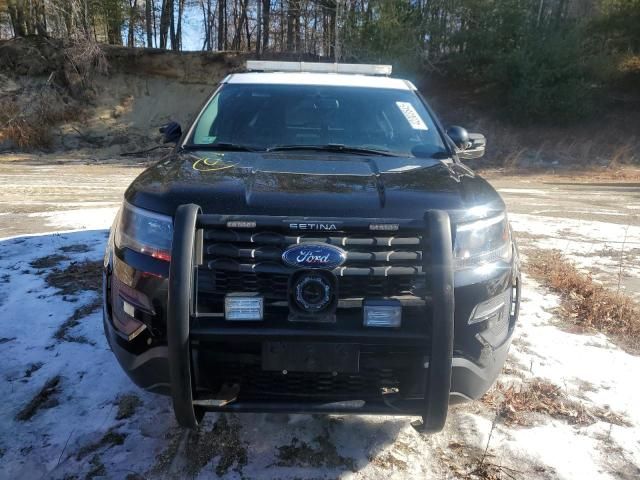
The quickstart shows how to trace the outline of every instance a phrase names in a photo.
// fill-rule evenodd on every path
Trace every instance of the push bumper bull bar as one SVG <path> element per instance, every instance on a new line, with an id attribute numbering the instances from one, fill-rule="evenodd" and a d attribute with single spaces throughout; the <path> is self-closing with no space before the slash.
<path id="1" fill-rule="evenodd" d="M 223 328 L 193 328 L 197 315 L 194 298 L 197 269 L 202 253 L 202 229 L 208 225 L 221 224 L 241 218 L 202 214 L 200 207 L 192 203 L 178 206 L 174 220 L 174 232 L 168 289 L 167 334 L 171 393 L 175 415 L 180 425 L 187 428 L 196 428 L 205 411 L 319 413 L 361 413 L 419 415 L 423 421 L 412 425 L 422 431 L 435 433 L 443 428 L 448 412 L 451 383 L 454 322 L 454 293 L 451 226 L 448 214 L 444 211 L 432 210 L 425 213 L 422 226 L 429 233 L 422 238 L 430 242 L 429 249 L 431 254 L 423 258 L 423 272 L 430 276 L 432 322 L 431 335 L 414 338 L 416 342 L 430 342 L 424 399 L 405 400 L 395 403 L 392 408 L 382 402 L 363 406 L 361 402 L 312 403 L 308 402 L 245 402 L 239 400 L 223 405 L 207 405 L 196 394 L 191 341 L 200 338 L 229 340 L 231 335 L 262 340 L 281 337 L 291 332 L 266 328 L 243 328 L 231 334 Z M 325 340 L 326 331 L 305 330 L 301 338 L 311 340 Z M 371 220 L 340 218 L 342 224 L 367 228 Z M 342 340 L 346 342 L 359 342 L 358 333 L 345 334 Z M 265 221 L 273 221 L 274 217 L 265 217 Z M 377 332 L 365 340 L 371 341 Z"/>

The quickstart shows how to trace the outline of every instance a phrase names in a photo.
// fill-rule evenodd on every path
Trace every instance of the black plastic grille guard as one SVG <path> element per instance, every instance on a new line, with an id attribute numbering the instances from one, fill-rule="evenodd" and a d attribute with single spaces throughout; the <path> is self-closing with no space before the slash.
<path id="1" fill-rule="evenodd" d="M 454 322 L 454 300 L 451 228 L 448 214 L 444 211 L 430 210 L 425 213 L 424 222 L 410 220 L 392 221 L 403 227 L 428 229 L 428 235 L 423 235 L 423 242 L 430 242 L 429 248 L 431 255 L 423 259 L 423 272 L 430 272 L 431 279 L 433 319 L 432 323 L 431 348 L 424 399 L 419 403 L 413 402 L 406 412 L 398 412 L 396 408 L 374 405 L 369 407 L 327 404 L 317 405 L 312 403 L 262 404 L 246 404 L 235 402 L 210 410 L 227 411 L 277 411 L 327 413 L 335 412 L 396 414 L 400 413 L 421 415 L 423 419 L 422 431 L 439 432 L 445 424 L 448 411 L 451 376 Z M 202 260 L 202 241 L 200 228 L 209 225 L 224 225 L 231 220 L 251 220 L 261 226 L 274 225 L 285 226 L 285 217 L 235 217 L 202 214 L 199 205 L 187 204 L 177 207 L 174 223 L 174 233 L 169 278 L 167 324 L 168 347 L 172 400 L 177 421 L 183 427 L 196 428 L 204 413 L 203 407 L 194 405 L 194 383 L 191 364 L 190 331 L 191 321 L 194 314 L 194 287 L 196 280 L 196 267 Z M 352 231 L 368 231 L 369 223 L 382 223 L 386 219 L 341 219 L 322 219 L 325 223 L 334 220 Z M 255 329 L 255 336 L 269 335 L 268 329 Z"/>

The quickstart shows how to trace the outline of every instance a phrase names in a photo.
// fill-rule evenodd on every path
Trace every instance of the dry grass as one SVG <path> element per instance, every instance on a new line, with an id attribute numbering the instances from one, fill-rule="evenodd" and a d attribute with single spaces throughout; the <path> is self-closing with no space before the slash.
<path id="1" fill-rule="evenodd" d="M 81 97 L 86 96 L 88 90 L 92 89 L 92 81 L 95 75 L 99 74 L 103 75 L 108 73 L 109 67 L 105 54 L 100 44 L 90 37 L 78 36 L 68 43 L 63 50 L 64 56 L 64 63 L 63 67 L 66 81 L 68 86 L 76 96 Z M 82 88 L 77 92 L 73 92 L 73 87 L 77 85 Z"/>
<path id="2" fill-rule="evenodd" d="M 156 456 L 156 462 L 149 473 L 148 478 L 178 478 L 172 470 L 176 457 L 180 455 L 185 460 L 184 471 L 180 478 L 193 478 L 197 476 L 214 477 L 226 476 L 231 471 L 236 477 L 245 478 L 242 471 L 248 462 L 248 451 L 246 442 L 241 439 L 241 426 L 235 416 L 222 414 L 210 429 L 203 426 L 188 432 L 177 429 L 168 432 L 166 448 Z M 216 462 L 210 464 L 215 458 Z M 209 465 L 208 469 L 202 470 Z"/>
<path id="3" fill-rule="evenodd" d="M 35 148 L 50 147 L 52 140 L 49 129 L 49 125 L 42 121 L 38 121 L 37 115 L 29 115 L 25 113 L 15 99 L 0 99 L 0 144 L 9 141 L 19 148 Z"/>
<path id="4" fill-rule="evenodd" d="M 509 386 L 499 383 L 482 398 L 483 402 L 497 411 L 500 418 L 508 425 L 531 426 L 534 420 L 531 414 L 542 414 L 567 421 L 572 424 L 584 426 L 600 421 L 622 426 L 629 426 L 628 421 L 621 415 L 604 408 L 596 407 L 588 407 L 581 403 L 567 398 L 560 387 L 539 379 L 535 379 L 529 383 L 525 383 L 520 388 L 513 385 Z"/>
<path id="5" fill-rule="evenodd" d="M 100 449 L 108 449 L 114 446 L 118 446 L 123 445 L 127 435 L 116 431 L 115 428 L 112 428 L 103 435 L 99 441 L 83 446 L 76 454 L 76 459 L 80 460 Z"/>
<path id="6" fill-rule="evenodd" d="M 49 149 L 54 143 L 53 128 L 62 123 L 78 119 L 82 109 L 94 94 L 93 80 L 96 74 L 105 74 L 108 69 L 106 58 L 99 44 L 91 38 L 78 37 L 64 43 L 57 43 L 48 39 L 41 39 L 42 54 L 27 40 L 13 42 L 9 49 L 15 49 L 14 55 L 31 59 L 35 64 L 39 64 L 38 74 L 29 74 L 28 79 L 19 79 L 19 87 L 6 91 L 0 88 L 0 143 L 12 150 L 16 148 L 25 150 L 36 149 Z M 7 71 L 11 76 L 15 73 Z"/>
<path id="7" fill-rule="evenodd" d="M 90 468 L 85 476 L 85 480 L 92 480 L 97 477 L 106 477 L 107 473 L 105 466 L 98 455 L 94 455 L 89 463 Z M 73 476 L 69 478 L 74 478 Z"/>
<path id="8" fill-rule="evenodd" d="M 407 462 L 394 456 L 392 452 L 386 452 L 382 454 L 371 458 L 370 459 L 371 463 L 380 468 L 386 471 L 391 471 L 395 470 L 404 471 L 408 470 L 409 466 Z"/>
<path id="9" fill-rule="evenodd" d="M 487 480 L 520 479 L 527 478 L 528 472 L 514 469 L 506 465 L 501 464 L 500 460 L 493 454 L 488 452 L 488 444 L 486 449 L 477 448 L 458 441 L 453 441 L 448 444 L 446 449 L 439 449 L 440 456 L 454 478 L 462 480 Z"/>
<path id="10" fill-rule="evenodd" d="M 101 269 L 103 261 L 93 261 L 73 262 L 64 269 L 57 268 L 52 271 L 44 278 L 48 285 L 59 289 L 62 295 L 71 295 L 79 293 L 82 291 L 92 291 L 99 292 L 101 288 L 102 274 Z"/>
<path id="11" fill-rule="evenodd" d="M 39 410 L 51 408 L 58 405 L 57 397 L 60 392 L 60 388 L 61 376 L 55 376 L 50 378 L 29 402 L 16 416 L 16 420 L 24 422 L 32 418 Z"/>
<path id="12" fill-rule="evenodd" d="M 36 269 L 40 270 L 53 268 L 62 262 L 68 260 L 68 257 L 61 255 L 57 254 L 54 254 L 43 257 L 41 257 L 30 262 L 30 266 Z"/>
<path id="13" fill-rule="evenodd" d="M 624 73 L 631 74 L 640 75 L 640 55 L 628 55 L 621 60 L 619 64 L 619 70 Z"/>
<path id="14" fill-rule="evenodd" d="M 640 305 L 628 296 L 613 291 L 595 282 L 590 275 L 585 275 L 556 251 L 539 250 L 528 253 L 527 271 L 536 279 L 560 295 L 562 302 L 563 317 L 576 326 L 588 331 L 597 331 L 607 334 L 618 344 L 630 353 L 640 354 Z"/>
<path id="15" fill-rule="evenodd" d="M 120 420 L 127 419 L 133 416 L 138 408 L 138 407 L 142 405 L 142 402 L 138 396 L 134 394 L 126 394 L 119 397 L 117 403 L 118 407 L 118 411 L 116 416 L 116 420 Z"/>
<path id="16" fill-rule="evenodd" d="M 82 244 L 70 244 L 72 245 L 67 245 L 60 248 L 60 252 L 61 251 L 65 253 L 85 253 L 90 251 L 91 249 L 88 245 Z"/>
<path id="17" fill-rule="evenodd" d="M 58 89 L 50 85 L 43 85 L 34 92 L 23 93 L 19 95 L 0 98 L 0 143 L 8 142 L 21 149 L 48 148 L 53 144 L 52 128 L 61 122 L 75 119 L 78 115 L 78 108 L 65 102 Z"/>
<path id="18" fill-rule="evenodd" d="M 479 165 L 474 169 L 486 179 L 493 179 L 497 178 L 504 179 L 512 178 L 516 181 L 522 180 L 523 175 L 526 175 L 528 180 L 550 183 L 570 183 L 583 184 L 606 183 L 614 182 L 617 184 L 632 183 L 636 183 L 640 182 L 640 169 L 629 165 L 624 165 L 612 167 L 598 167 L 584 166 L 579 169 L 554 171 L 547 168 L 528 168 L 520 167 L 516 169 L 504 168 L 497 168 Z"/>
<path id="19" fill-rule="evenodd" d="M 351 471 L 356 471 L 355 461 L 351 458 L 340 455 L 330 438 L 328 430 L 325 428 L 322 434 L 318 435 L 314 440 L 315 446 L 297 438 L 293 437 L 290 444 L 277 447 L 276 461 L 275 465 L 283 467 L 324 468 L 336 468 L 347 469 Z"/>
<path id="20" fill-rule="evenodd" d="M 71 334 L 71 330 L 80 324 L 81 320 L 100 308 L 102 304 L 102 298 L 96 297 L 91 302 L 76 309 L 71 316 L 68 317 L 58 328 L 54 334 L 55 340 L 63 341 L 87 344 L 95 344 L 91 341 L 82 335 L 79 336 Z"/>

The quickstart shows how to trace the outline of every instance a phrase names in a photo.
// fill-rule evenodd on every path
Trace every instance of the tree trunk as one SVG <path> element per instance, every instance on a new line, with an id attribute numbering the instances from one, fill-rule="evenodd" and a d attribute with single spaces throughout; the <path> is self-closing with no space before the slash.
<path id="1" fill-rule="evenodd" d="M 243 27 L 243 23 L 244 17 L 239 13 L 238 4 L 238 0 L 234 0 L 233 10 L 232 15 L 234 22 L 234 31 L 233 38 L 231 44 L 231 50 L 240 50 L 241 32 Z"/>
<path id="2" fill-rule="evenodd" d="M 129 12 L 128 36 L 127 47 L 134 47 L 135 41 L 135 24 L 136 20 L 137 0 L 129 0 L 129 7 L 130 5 Z"/>
<path id="3" fill-rule="evenodd" d="M 301 49 L 301 8 L 300 0 L 296 0 L 294 4 L 295 7 L 294 12 L 295 16 L 294 17 L 294 50 L 299 53 Z"/>
<path id="4" fill-rule="evenodd" d="M 106 27 L 106 31 L 108 43 L 114 45 L 123 45 L 122 30 L 124 22 L 123 18 L 123 5 L 118 2 L 104 2 L 103 7 L 104 22 Z M 80 21 L 82 28 L 82 32 L 88 36 L 89 35 L 88 18 L 88 5 L 85 1 L 82 6 L 87 9 L 80 12 Z M 78 26 L 73 22 L 73 14 L 70 23 L 71 29 L 69 33 L 73 35 L 78 33 Z"/>
<path id="5" fill-rule="evenodd" d="M 170 25 L 173 23 L 173 0 L 163 0 L 160 21 L 160 49 L 166 49 L 168 45 L 168 37 Z"/>
<path id="6" fill-rule="evenodd" d="M 280 10 L 279 14 L 280 20 L 279 27 L 279 48 L 281 52 L 285 50 L 284 36 L 285 34 L 285 4 L 284 0 L 280 0 Z"/>
<path id="7" fill-rule="evenodd" d="M 329 38 L 329 42 L 328 57 L 337 61 L 336 54 L 337 31 L 336 26 L 338 17 L 336 12 L 337 10 L 337 2 L 332 2 L 334 7 L 329 10 L 329 19 L 328 23 L 329 31 L 328 40 Z"/>
<path id="8" fill-rule="evenodd" d="M 170 22 L 170 29 L 171 49 L 174 50 L 174 51 L 178 49 L 178 43 L 176 35 L 175 12 L 173 7 L 171 11 Z M 172 7 L 174 6 L 172 0 Z"/>
<path id="9" fill-rule="evenodd" d="M 335 47 L 334 50 L 334 61 L 339 62 L 341 58 L 342 54 L 342 48 L 339 28 L 339 24 L 340 18 L 342 14 L 341 10 L 342 8 L 342 0 L 336 0 L 336 7 L 334 17 L 334 43 Z"/>
<path id="10" fill-rule="evenodd" d="M 153 10 L 152 9 L 153 27 L 153 34 L 154 44 L 157 49 L 158 46 L 158 27 L 157 20 L 158 20 L 155 9 L 155 0 L 152 0 L 152 4 Z"/>
<path id="11" fill-rule="evenodd" d="M 24 5 L 21 0 L 8 0 L 7 6 L 14 34 L 15 37 L 19 37 L 26 36 L 27 33 L 26 26 L 24 19 Z"/>
<path id="12" fill-rule="evenodd" d="M 256 37 L 256 53 L 259 59 L 260 56 L 262 36 L 262 21 L 263 23 L 262 14 L 262 0 L 257 0 L 257 15 L 256 24 L 257 28 Z"/>
<path id="13" fill-rule="evenodd" d="M 18 16 L 17 6 L 14 0 L 8 0 L 7 8 L 14 37 L 24 36 L 24 33 L 19 23 Z"/>
<path id="14" fill-rule="evenodd" d="M 153 4 L 153 0 L 145 0 L 145 24 L 147 44 L 148 49 L 153 47 L 153 27 L 152 20 Z"/>
<path id="15" fill-rule="evenodd" d="M 262 51 L 265 52 L 269 49 L 270 23 L 271 0 L 262 0 L 263 4 L 263 11 L 262 15 L 263 19 L 262 42 Z"/>
<path id="16" fill-rule="evenodd" d="M 211 50 L 211 26 L 210 22 L 211 12 L 211 0 L 207 0 L 205 5 L 205 0 L 200 0 L 200 6 L 202 10 L 204 31 L 205 36 L 202 48 L 203 51 L 207 51 Z"/>
<path id="17" fill-rule="evenodd" d="M 218 51 L 227 50 L 227 32 L 226 9 L 226 0 L 218 0 Z"/>
<path id="18" fill-rule="evenodd" d="M 36 33 L 41 36 L 47 36 L 47 27 L 45 5 L 44 0 L 34 0 L 34 12 L 35 16 L 34 20 Z"/>
<path id="19" fill-rule="evenodd" d="M 207 50 L 210 51 L 214 49 L 214 43 L 213 36 L 215 21 L 214 9 L 212 4 L 212 0 L 207 0 L 207 14 L 206 12 L 207 20 Z"/>
<path id="20" fill-rule="evenodd" d="M 245 30 L 247 42 L 247 46 L 246 50 L 251 52 L 251 36 L 248 16 L 247 12 L 248 6 L 248 1 L 250 0 L 244 0 L 243 13 Z"/>
<path id="21" fill-rule="evenodd" d="M 287 23 L 286 44 L 286 48 L 287 52 L 292 52 L 294 48 L 294 19 L 295 15 L 294 11 L 295 1 L 293 0 L 289 0 L 287 10 Z"/>
<path id="22" fill-rule="evenodd" d="M 176 34 L 176 46 L 172 49 L 177 51 L 182 49 L 182 19 L 184 11 L 184 0 L 178 0 L 178 14 Z"/>
<path id="23" fill-rule="evenodd" d="M 81 4 L 81 17 L 82 33 L 85 38 L 90 38 L 90 17 L 88 0 L 84 0 Z M 123 22 L 122 21 L 122 11 L 121 6 L 114 9 L 115 16 L 114 17 L 114 27 L 118 26 L 117 27 L 118 35 L 120 35 Z M 117 39 L 117 44 L 122 45 L 122 38 Z"/>

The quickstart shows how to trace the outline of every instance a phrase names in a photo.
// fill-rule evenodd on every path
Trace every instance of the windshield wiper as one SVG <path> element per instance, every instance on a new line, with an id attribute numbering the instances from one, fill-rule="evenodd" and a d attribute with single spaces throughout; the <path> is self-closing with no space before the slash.
<path id="1" fill-rule="evenodd" d="M 207 150 L 230 151 L 253 152 L 260 151 L 261 150 L 247 145 L 238 144 L 223 142 L 217 142 L 219 143 L 205 144 L 188 144 L 184 146 L 185 149 L 192 150 Z"/>
<path id="2" fill-rule="evenodd" d="M 290 145 L 277 145 L 267 149 L 267 152 L 295 150 L 308 150 L 334 152 L 361 155 L 374 155 L 395 157 L 400 156 L 390 151 L 363 147 L 349 146 L 342 144 L 309 145 L 302 144 L 297 145 L 294 144 Z"/>

